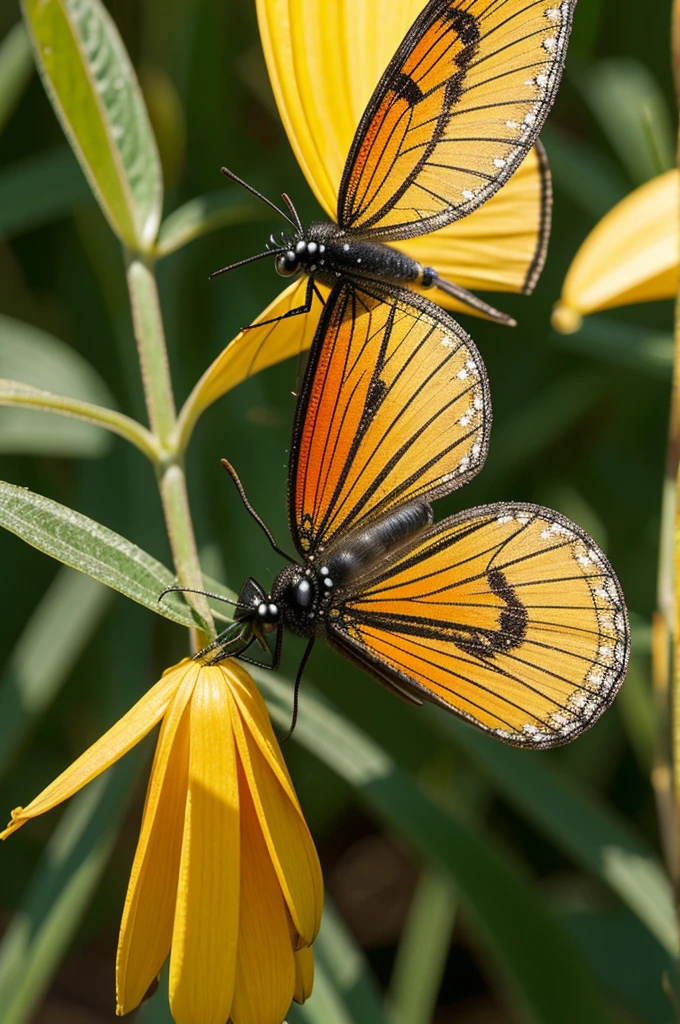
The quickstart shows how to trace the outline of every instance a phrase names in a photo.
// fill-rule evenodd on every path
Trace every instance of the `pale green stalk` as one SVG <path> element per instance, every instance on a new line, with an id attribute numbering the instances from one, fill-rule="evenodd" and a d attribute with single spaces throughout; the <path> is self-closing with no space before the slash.
<path id="1" fill-rule="evenodd" d="M 150 260 L 131 254 L 127 266 L 127 279 L 149 422 L 160 451 L 160 458 L 155 461 L 160 494 L 175 568 L 180 585 L 202 590 L 203 581 L 190 512 L 183 461 L 183 451 L 177 447 L 177 419 L 160 304 L 154 271 Z M 214 631 L 213 622 L 207 599 L 199 595 L 188 594 L 187 598 Z M 214 634 L 198 632 L 196 643 L 198 647 L 206 646 Z"/>

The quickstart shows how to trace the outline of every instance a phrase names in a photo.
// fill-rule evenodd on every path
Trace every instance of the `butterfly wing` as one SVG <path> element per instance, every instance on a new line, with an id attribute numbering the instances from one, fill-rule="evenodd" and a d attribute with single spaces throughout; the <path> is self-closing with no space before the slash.
<path id="1" fill-rule="evenodd" d="M 481 290 L 532 293 L 544 267 L 551 227 L 552 203 L 552 186 L 547 156 L 541 143 L 537 142 L 518 169 L 500 191 L 468 217 L 450 224 L 430 234 L 400 241 L 399 248 L 424 266 L 434 266 L 441 277 L 474 293 Z M 437 303 L 450 310 L 473 311 L 442 292 L 437 292 Z"/>
<path id="2" fill-rule="evenodd" d="M 289 521 L 296 549 L 306 557 L 362 524 L 416 498 L 428 498 L 454 490 L 480 470 L 486 455 L 491 416 L 486 371 L 473 341 L 448 314 L 426 298 L 371 282 L 361 286 L 343 280 L 331 292 L 310 350 L 309 362 L 297 406 L 289 468 Z"/>
<path id="3" fill-rule="evenodd" d="M 613 699 L 625 675 L 629 650 L 629 630 L 622 591 L 608 560 L 584 531 L 557 513 L 533 505 L 507 504 L 476 508 L 434 526 L 389 563 L 366 573 L 328 610 L 327 639 L 392 688 L 438 704 L 509 743 L 537 747 L 553 746 L 567 741 L 592 724 Z"/>
<path id="4" fill-rule="evenodd" d="M 341 227 L 385 239 L 401 239 L 433 231 L 469 214 L 487 200 L 507 181 L 529 152 L 549 111 L 560 79 L 576 0 L 460 0 L 430 0 L 407 34 L 375 90 L 357 130 L 345 168 L 338 196 L 338 222 Z"/>

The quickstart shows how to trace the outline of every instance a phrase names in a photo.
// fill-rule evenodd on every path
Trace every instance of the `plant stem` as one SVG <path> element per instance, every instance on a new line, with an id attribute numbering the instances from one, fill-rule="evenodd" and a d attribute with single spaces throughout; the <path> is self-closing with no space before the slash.
<path id="1" fill-rule="evenodd" d="M 127 276 L 134 328 L 150 425 L 161 452 L 161 457 L 156 463 L 159 489 L 176 573 L 181 586 L 202 589 L 203 581 L 191 517 L 182 458 L 176 447 L 176 430 L 177 420 L 160 304 L 153 267 L 139 256 L 130 256 L 127 265 Z M 197 631 L 193 641 L 197 649 L 207 645 L 215 634 L 214 624 L 207 600 L 200 595 L 186 594 L 187 599 L 206 622 L 206 631 Z"/>

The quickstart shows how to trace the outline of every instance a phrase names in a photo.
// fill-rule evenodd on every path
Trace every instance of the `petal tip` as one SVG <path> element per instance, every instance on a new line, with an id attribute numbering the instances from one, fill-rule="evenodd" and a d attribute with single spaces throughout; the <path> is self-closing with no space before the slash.
<path id="1" fill-rule="evenodd" d="M 580 330 L 583 320 L 581 314 L 576 310 L 559 301 L 555 306 L 551 318 L 552 327 L 559 333 L 564 334 L 573 334 Z"/>
<path id="2" fill-rule="evenodd" d="M 11 810 L 11 818 L 6 828 L 0 834 L 0 840 L 4 840 L 21 827 L 25 823 L 25 819 L 21 820 L 24 814 L 24 808 L 20 806 Z"/>

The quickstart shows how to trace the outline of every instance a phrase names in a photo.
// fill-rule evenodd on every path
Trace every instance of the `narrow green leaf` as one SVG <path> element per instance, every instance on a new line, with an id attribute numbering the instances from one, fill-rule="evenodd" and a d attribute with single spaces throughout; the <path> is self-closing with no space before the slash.
<path id="1" fill-rule="evenodd" d="M 99 405 L 113 405 L 113 399 L 104 382 L 86 360 L 62 341 L 33 326 L 0 314 L 0 378 L 23 382 L 36 388 Z M 101 429 L 85 423 L 21 409 L 2 408 L 0 412 L 0 453 L 28 453 L 50 455 L 96 457 L 108 450 L 109 438 Z"/>
<path id="2" fill-rule="evenodd" d="M 537 753 L 526 753 L 504 745 L 468 727 L 449 716 L 443 716 L 427 708 L 425 712 L 438 732 L 451 737 L 483 767 L 495 784 L 516 807 L 576 861 L 600 877 L 634 912 L 666 950 L 674 954 L 677 949 L 677 938 L 671 885 L 655 854 L 604 804 L 576 788 L 571 781 L 564 778 Z"/>
<path id="3" fill-rule="evenodd" d="M 49 97 L 91 186 L 112 228 L 132 250 L 148 251 L 154 242 L 159 226 L 162 204 L 162 183 L 160 163 L 154 138 L 134 70 L 113 21 L 99 0 L 22 0 L 22 8 L 32 39 L 36 61 Z"/>
<path id="4" fill-rule="evenodd" d="M 7 34 L 0 44 L 0 133 L 11 116 L 29 82 L 33 68 L 30 44 L 23 23 L 18 22 Z"/>
<path id="5" fill-rule="evenodd" d="M 0 775 L 5 771 L 29 732 L 48 706 L 70 674 L 110 605 L 111 591 L 88 576 L 62 567 L 31 616 L 15 646 L 0 679 Z"/>
<path id="6" fill-rule="evenodd" d="M 142 751 L 138 749 L 128 754 L 125 759 L 75 797 L 69 805 L 53 834 L 34 875 L 33 882 L 21 906 L 10 922 L 0 945 L 0 1001 L 3 1024 L 28 1024 L 79 924 L 105 868 L 130 793 L 137 780 Z"/>
<path id="7" fill-rule="evenodd" d="M 561 348 L 643 372 L 658 378 L 669 379 L 673 363 L 674 342 L 672 333 L 652 330 L 599 316 L 584 317 L 583 325 L 577 333 L 565 335 L 552 332 L 551 340 Z"/>
<path id="8" fill-rule="evenodd" d="M 337 712 L 307 685 L 294 738 L 355 788 L 362 799 L 392 829 L 424 857 L 447 872 L 459 888 L 460 899 L 516 995 L 521 1020 L 546 1024 L 600 1024 L 608 1019 L 587 966 L 556 921 L 544 907 L 535 889 L 498 856 L 492 846 L 450 813 L 437 806 L 411 778 L 398 769 L 387 753 Z M 284 727 L 290 722 L 292 684 L 278 676 L 255 670 L 255 675 L 275 720 Z M 522 942 L 517 942 L 517 922 L 522 921 Z"/>
<path id="9" fill-rule="evenodd" d="M 156 246 L 156 254 L 160 257 L 166 256 L 201 236 L 223 227 L 262 219 L 262 212 L 252 203 L 244 202 L 240 194 L 232 190 L 225 190 L 192 199 L 168 216 L 161 225 Z"/>
<path id="10" fill-rule="evenodd" d="M 588 69 L 581 69 L 576 81 L 601 128 L 635 184 L 640 184 L 670 169 L 675 163 L 675 144 L 672 122 L 662 90 L 653 75 L 640 61 L 633 59 L 609 59 L 601 61 Z"/>
<path id="11" fill-rule="evenodd" d="M 125 538 L 83 515 L 50 499 L 10 483 L 0 482 L 0 525 L 33 546 L 61 562 L 79 570 L 155 612 L 183 625 L 204 627 L 198 615 L 176 594 L 169 594 L 161 602 L 157 599 L 163 590 L 176 582 L 175 577 L 160 563 Z"/>
<path id="12" fill-rule="evenodd" d="M 71 150 L 63 146 L 11 165 L 0 172 L 0 237 L 9 237 L 67 215 L 75 206 L 87 200 L 91 195 L 87 182 Z"/>
<path id="13" fill-rule="evenodd" d="M 439 867 L 426 865 L 421 873 L 398 950 L 391 978 L 389 999 L 391 1024 L 430 1024 L 433 1016 L 449 950 L 458 901 L 455 887 L 448 874 Z"/>

